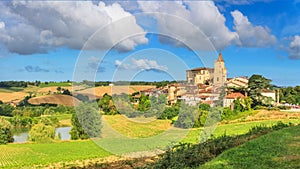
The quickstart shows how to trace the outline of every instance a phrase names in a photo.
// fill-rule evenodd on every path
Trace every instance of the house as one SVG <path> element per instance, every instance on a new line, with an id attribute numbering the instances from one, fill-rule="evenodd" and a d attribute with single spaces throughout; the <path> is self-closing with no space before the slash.
<path id="1" fill-rule="evenodd" d="M 235 93 L 231 93 L 226 96 L 223 102 L 223 107 L 231 107 L 232 110 L 234 107 L 234 100 L 239 99 L 237 98 L 242 98 L 246 97 L 242 94 L 238 92 L 233 92 Z"/>

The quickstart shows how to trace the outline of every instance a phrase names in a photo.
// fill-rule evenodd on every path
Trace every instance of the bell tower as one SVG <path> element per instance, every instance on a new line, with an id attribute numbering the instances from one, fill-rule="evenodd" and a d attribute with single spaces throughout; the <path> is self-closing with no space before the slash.
<path id="1" fill-rule="evenodd" d="M 227 71 L 225 67 L 225 63 L 223 57 L 222 58 L 222 53 L 219 53 L 218 59 L 215 61 L 214 66 L 214 72 L 213 85 L 217 86 L 218 87 L 224 86 L 226 82 L 227 78 Z"/>

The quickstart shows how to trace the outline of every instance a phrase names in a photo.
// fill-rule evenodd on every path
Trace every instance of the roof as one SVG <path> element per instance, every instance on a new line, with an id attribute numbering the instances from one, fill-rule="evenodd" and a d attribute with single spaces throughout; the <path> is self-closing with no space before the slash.
<path id="1" fill-rule="evenodd" d="M 221 54 L 220 52 L 217 60 L 218 61 L 224 62 L 224 60 L 222 56 L 222 52 Z"/>
<path id="2" fill-rule="evenodd" d="M 195 71 L 206 70 L 215 70 L 213 68 L 205 67 L 199 67 L 201 68 L 197 68 L 191 69 L 191 71 Z"/>
<path id="3" fill-rule="evenodd" d="M 242 98 L 246 97 L 244 95 L 238 92 L 233 92 L 235 93 L 231 93 L 226 96 L 226 99 L 231 99 Z"/>

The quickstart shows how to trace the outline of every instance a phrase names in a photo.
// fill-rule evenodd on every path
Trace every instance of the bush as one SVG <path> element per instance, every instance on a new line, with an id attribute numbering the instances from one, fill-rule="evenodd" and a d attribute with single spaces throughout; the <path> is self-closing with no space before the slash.
<path id="1" fill-rule="evenodd" d="M 46 143 L 53 142 L 55 137 L 55 127 L 50 125 L 47 125 L 41 122 L 37 123 L 39 124 L 34 125 L 31 129 L 29 133 L 28 141 L 31 141 L 41 143 Z"/>
<path id="2" fill-rule="evenodd" d="M 6 120 L 2 117 L 0 117 L 0 144 L 6 144 L 14 141 L 12 132 L 11 131 L 11 124 Z"/>

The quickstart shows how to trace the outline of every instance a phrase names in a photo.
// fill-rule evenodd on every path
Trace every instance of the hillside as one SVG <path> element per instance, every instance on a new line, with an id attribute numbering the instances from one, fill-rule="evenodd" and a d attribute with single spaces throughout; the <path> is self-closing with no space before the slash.
<path id="1" fill-rule="evenodd" d="M 29 101 L 30 104 L 38 105 L 44 103 L 55 104 L 69 106 L 78 105 L 80 101 L 78 99 L 68 95 L 49 95 L 45 96 L 36 97 L 29 99 Z"/>
<path id="2" fill-rule="evenodd" d="M 284 169 L 293 168 L 300 168 L 300 136 L 299 138 L 300 125 L 291 127 L 270 133 L 248 142 L 238 147 L 223 152 L 220 156 L 198 168 L 215 169 L 221 168 L 234 169 L 238 168 L 241 169 L 272 168 Z"/>

